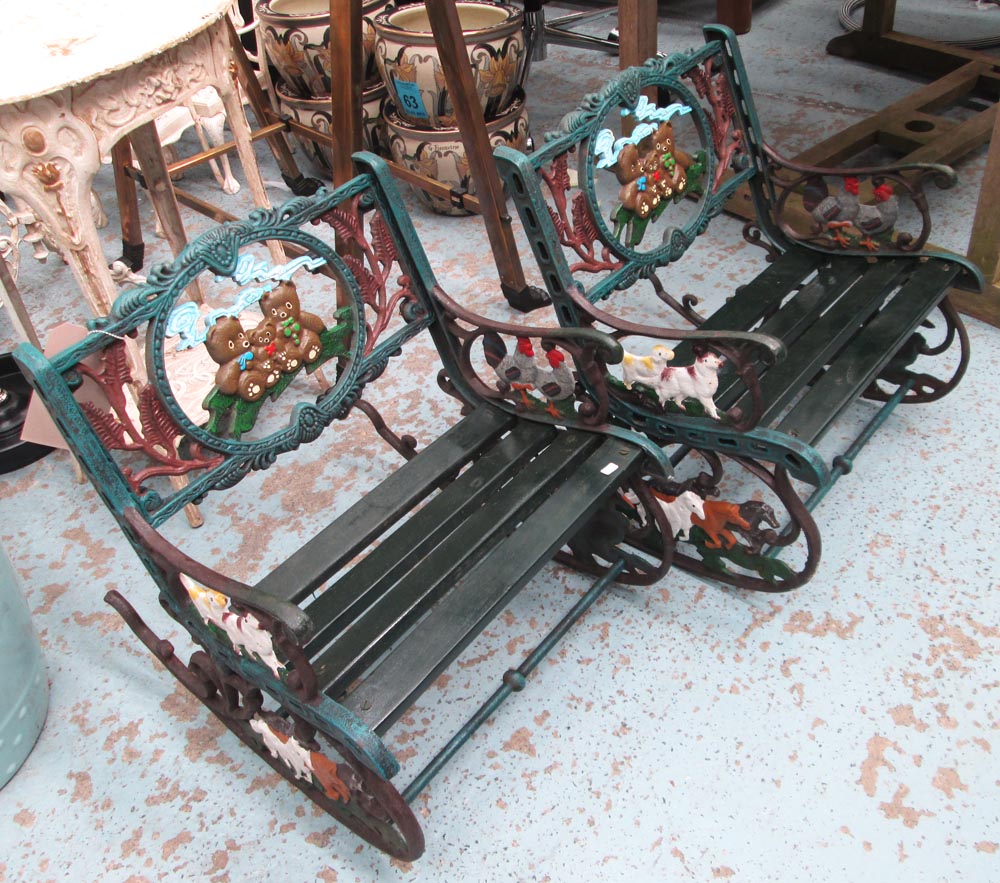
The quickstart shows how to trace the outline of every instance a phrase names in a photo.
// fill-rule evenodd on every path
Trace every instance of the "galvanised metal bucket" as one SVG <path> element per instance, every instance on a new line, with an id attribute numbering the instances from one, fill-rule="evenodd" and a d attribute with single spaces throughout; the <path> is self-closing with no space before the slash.
<path id="1" fill-rule="evenodd" d="M 48 708 L 48 684 L 41 649 L 18 578 L 5 552 L 0 547 L 0 788 L 7 784 L 23 763 L 32 749 L 42 729 Z"/>

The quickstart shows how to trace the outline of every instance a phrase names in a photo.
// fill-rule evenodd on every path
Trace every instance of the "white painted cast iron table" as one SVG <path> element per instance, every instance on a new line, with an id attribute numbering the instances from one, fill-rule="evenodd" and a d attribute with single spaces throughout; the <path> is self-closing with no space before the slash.
<path id="1" fill-rule="evenodd" d="M 0 81 L 0 191 L 22 201 L 33 211 L 71 267 L 82 292 L 96 315 L 106 315 L 117 293 L 90 209 L 91 186 L 102 159 L 117 141 L 128 134 L 140 164 L 152 203 L 175 256 L 185 245 L 183 227 L 153 121 L 157 116 L 188 101 L 195 93 L 208 86 L 215 88 L 224 106 L 248 186 L 257 206 L 269 206 L 254 154 L 237 84 L 225 15 L 235 0 L 176 0 L 155 12 L 141 9 L 131 0 L 61 0 L 34 4 L 20 3 L 5 13 L 0 38 L 4 74 Z"/>

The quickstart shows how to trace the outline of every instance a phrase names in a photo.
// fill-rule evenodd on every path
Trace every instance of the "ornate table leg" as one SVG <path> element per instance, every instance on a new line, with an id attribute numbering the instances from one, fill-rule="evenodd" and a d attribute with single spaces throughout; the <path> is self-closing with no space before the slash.
<path id="1" fill-rule="evenodd" d="M 250 132 L 238 86 L 236 62 L 232 60 L 232 49 L 228 28 L 228 19 L 224 18 L 210 27 L 209 31 L 216 70 L 221 74 L 214 85 L 222 101 L 247 183 L 255 205 L 264 208 L 271 207 L 256 159 Z M 272 259 L 277 265 L 286 261 L 285 252 L 277 242 L 267 242 Z"/>
<path id="2" fill-rule="evenodd" d="M 100 165 L 100 150 L 94 132 L 72 112 L 69 89 L 64 91 L 0 109 L 0 190 L 29 204 L 70 266 L 84 295 L 96 315 L 106 315 L 116 295 L 116 289 L 107 268 L 100 239 L 94 224 L 90 204 L 93 178 Z"/>

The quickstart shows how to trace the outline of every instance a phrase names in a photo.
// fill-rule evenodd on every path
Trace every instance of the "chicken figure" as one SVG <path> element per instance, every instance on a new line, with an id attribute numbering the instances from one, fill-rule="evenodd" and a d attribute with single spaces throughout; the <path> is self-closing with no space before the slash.
<path id="1" fill-rule="evenodd" d="M 874 187 L 875 205 L 860 204 L 854 224 L 864 236 L 860 244 L 871 251 L 877 251 L 881 246 L 872 238 L 892 231 L 898 218 L 899 204 L 893 189 L 890 185 L 884 183 Z"/>
<path id="2" fill-rule="evenodd" d="M 803 206 L 809 211 L 816 223 L 816 231 L 828 233 L 834 241 L 843 247 L 848 247 L 850 243 L 843 233 L 844 229 L 853 225 L 860 208 L 859 196 L 860 183 L 858 178 L 852 176 L 844 178 L 842 194 L 830 195 L 826 182 L 820 177 L 810 179 L 803 194 Z"/>
<path id="3" fill-rule="evenodd" d="M 559 350 L 554 348 L 546 352 L 546 358 L 552 370 L 538 370 L 536 381 L 537 387 L 548 401 L 546 412 L 556 418 L 564 417 L 566 413 L 560 411 L 557 403 L 571 398 L 575 390 L 575 381 L 570 363 L 567 363 L 565 355 Z"/>
<path id="4" fill-rule="evenodd" d="M 498 335 L 490 334 L 483 337 L 484 352 L 488 363 L 494 370 L 500 381 L 501 392 L 506 392 L 505 386 L 519 392 L 523 406 L 529 406 L 531 401 L 527 393 L 535 388 L 539 367 L 535 364 L 534 351 L 531 341 L 526 338 L 518 338 L 515 353 L 508 354 L 502 339 Z"/>

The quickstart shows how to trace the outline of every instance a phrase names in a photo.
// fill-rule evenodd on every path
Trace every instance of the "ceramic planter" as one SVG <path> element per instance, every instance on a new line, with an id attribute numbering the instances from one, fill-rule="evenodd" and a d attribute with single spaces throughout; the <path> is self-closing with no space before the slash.
<path id="1" fill-rule="evenodd" d="M 301 98 L 328 96 L 331 90 L 330 53 L 329 0 L 260 0 L 256 6 L 256 16 L 261 23 L 259 32 L 262 38 L 265 52 L 271 64 L 276 68 L 292 94 Z M 362 7 L 363 67 L 365 85 L 373 85 L 378 75 L 374 62 L 375 31 L 372 22 L 373 17 L 388 6 L 388 0 L 366 0 Z"/>
<path id="2" fill-rule="evenodd" d="M 454 108 L 445 80 L 427 14 L 423 4 L 384 11 L 373 18 L 376 33 L 375 60 L 380 74 L 400 117 L 415 126 L 426 128 L 447 128 L 455 125 Z M 455 5 L 463 31 L 481 108 L 487 120 L 494 119 L 507 110 L 522 77 L 526 56 L 522 25 L 523 14 L 518 8 L 477 0 L 460 0 Z"/>
<path id="3" fill-rule="evenodd" d="M 281 110 L 300 123 L 329 136 L 331 129 L 331 107 L 329 98 L 301 98 L 291 95 L 286 84 L 276 82 L 275 86 Z M 379 83 L 363 93 L 363 119 L 362 140 L 363 148 L 388 157 L 389 152 L 382 108 L 386 102 L 387 94 L 383 85 Z M 296 135 L 296 139 L 306 154 L 328 172 L 332 170 L 332 150 L 324 144 Z"/>
<path id="4" fill-rule="evenodd" d="M 390 101 L 386 103 L 385 118 L 391 154 L 394 161 L 419 174 L 432 178 L 457 190 L 467 190 L 471 195 L 476 193 L 475 182 L 471 179 L 469 164 L 458 128 L 436 129 L 425 129 L 412 126 L 398 115 Z M 523 151 L 528 141 L 528 118 L 521 92 L 503 116 L 486 124 L 492 146 L 508 145 Z M 437 213 L 455 215 L 468 215 L 468 211 L 454 206 L 448 199 L 434 196 L 414 187 L 418 197 L 423 204 Z"/>

